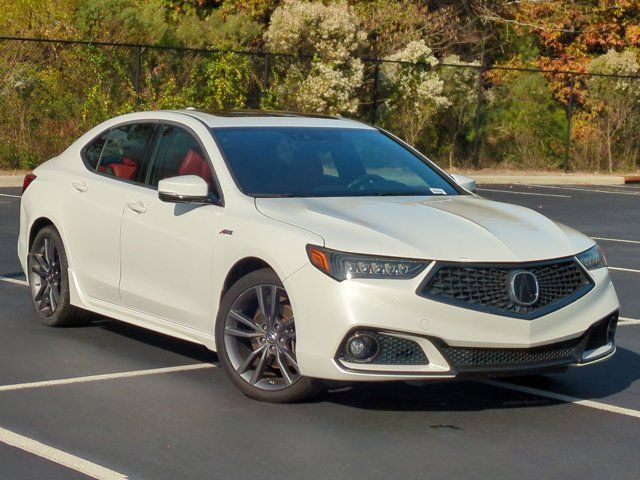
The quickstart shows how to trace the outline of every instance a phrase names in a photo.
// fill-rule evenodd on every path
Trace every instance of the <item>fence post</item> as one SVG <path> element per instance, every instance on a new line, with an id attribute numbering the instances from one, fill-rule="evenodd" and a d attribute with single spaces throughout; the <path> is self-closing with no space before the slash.
<path id="1" fill-rule="evenodd" d="M 379 71 L 380 61 L 375 59 L 374 68 L 374 77 L 372 97 L 371 123 L 375 125 L 377 121 L 378 102 L 379 102 L 378 96 L 379 78 Z"/>
<path id="2" fill-rule="evenodd" d="M 141 47 L 136 45 L 135 50 L 135 68 L 134 87 L 136 99 L 136 105 L 140 104 L 140 85 L 141 63 Z"/>
<path id="3" fill-rule="evenodd" d="M 570 76 L 568 106 L 567 104 L 566 117 L 567 123 L 565 143 L 565 151 L 563 167 L 563 171 L 569 171 L 570 167 L 570 160 L 571 138 L 572 117 L 573 109 L 573 94 L 575 81 L 575 77 L 572 75 Z"/>
<path id="4" fill-rule="evenodd" d="M 475 132 L 473 145 L 474 153 L 473 159 L 474 167 L 479 169 L 480 163 L 480 147 L 479 143 L 480 137 L 481 120 L 482 98 L 482 83 L 484 74 L 486 70 L 485 44 L 486 36 L 486 31 L 483 32 L 480 55 L 481 59 L 481 67 L 478 74 L 476 108 L 475 117 Z"/>
<path id="5" fill-rule="evenodd" d="M 264 60 L 263 82 L 263 91 L 264 91 L 268 90 L 269 86 L 270 61 L 270 55 L 269 53 L 265 53 Z"/>
<path id="6" fill-rule="evenodd" d="M 485 70 L 484 61 L 482 67 L 478 70 L 477 93 L 475 119 L 475 133 L 473 141 L 473 153 L 474 151 L 473 159 L 474 167 L 479 169 L 480 163 L 480 150 L 479 141 L 481 125 L 482 94 L 482 81 Z"/>

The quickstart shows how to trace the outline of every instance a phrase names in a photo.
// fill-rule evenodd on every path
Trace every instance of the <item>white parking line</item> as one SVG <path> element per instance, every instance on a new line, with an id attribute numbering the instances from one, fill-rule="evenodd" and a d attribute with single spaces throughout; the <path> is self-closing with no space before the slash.
<path id="1" fill-rule="evenodd" d="M 609 270 L 619 271 L 635 273 L 640 273 L 640 270 L 636 269 L 623 268 L 619 267 L 614 267 L 608 266 Z"/>
<path id="2" fill-rule="evenodd" d="M 127 476 L 68 453 L 57 449 L 32 439 L 0 427 L 0 442 L 20 449 L 84 474 L 90 477 L 101 480 L 127 480 Z"/>
<path id="3" fill-rule="evenodd" d="M 568 195 L 554 194 L 538 193 L 530 192 L 526 192 L 507 190 L 492 189 L 482 188 L 477 188 L 476 191 L 486 191 L 491 192 L 506 193 L 524 195 L 541 196 L 548 197 L 569 198 L 573 198 Z"/>
<path id="4" fill-rule="evenodd" d="M 628 318 L 624 317 L 620 317 L 618 322 L 618 326 L 633 325 L 640 325 L 640 320 L 636 319 Z"/>
<path id="5" fill-rule="evenodd" d="M 87 376 L 44 381 L 5 385 L 0 386 L 0 392 L 12 391 L 26 389 L 38 388 L 55 386 L 100 381 L 135 377 L 152 375 L 176 372 L 212 368 L 216 368 L 217 365 L 206 363 L 193 364 L 171 367 L 122 372 L 107 374 L 102 374 Z"/>
<path id="6" fill-rule="evenodd" d="M 0 193 L 0 196 L 4 197 L 15 198 L 21 198 L 21 196 L 19 195 L 6 194 Z"/>
<path id="7" fill-rule="evenodd" d="M 593 239 L 602 241 L 606 241 L 623 243 L 640 244 L 640 241 L 635 240 L 617 239 L 601 237 L 592 237 Z"/>
<path id="8" fill-rule="evenodd" d="M 579 405 L 595 409 L 623 415 L 640 419 L 640 411 L 616 406 L 590 400 L 581 399 L 576 397 L 525 386 L 494 380 L 486 380 L 481 382 L 493 386 L 552 399 L 567 403 Z"/>
<path id="9" fill-rule="evenodd" d="M 621 195 L 625 195 L 640 196 L 640 192 L 626 192 L 606 190 L 571 187 L 559 186 L 541 185 L 533 184 L 528 186 L 539 188 L 556 189 L 578 191 L 591 192 Z"/>
<path id="10" fill-rule="evenodd" d="M 17 279 L 9 277 L 0 276 L 0 281 L 10 283 L 26 286 L 28 286 L 28 282 L 25 280 Z"/>

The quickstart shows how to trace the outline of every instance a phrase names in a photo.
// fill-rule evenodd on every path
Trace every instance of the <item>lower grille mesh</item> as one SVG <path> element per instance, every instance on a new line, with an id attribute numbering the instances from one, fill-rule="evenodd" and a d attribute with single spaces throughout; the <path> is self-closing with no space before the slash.
<path id="1" fill-rule="evenodd" d="M 452 347 L 446 346 L 442 348 L 443 353 L 447 356 L 453 365 L 459 370 L 479 369 L 497 367 L 512 367 L 554 363 L 567 363 L 579 360 L 577 349 L 581 339 L 579 338 L 560 343 L 528 349 L 504 349 L 482 348 Z"/>
<path id="2" fill-rule="evenodd" d="M 380 347 L 380 353 L 371 363 L 375 364 L 396 365 L 421 365 L 428 364 L 428 360 L 421 347 L 414 341 L 403 338 L 382 334 L 378 334 L 377 337 Z"/>

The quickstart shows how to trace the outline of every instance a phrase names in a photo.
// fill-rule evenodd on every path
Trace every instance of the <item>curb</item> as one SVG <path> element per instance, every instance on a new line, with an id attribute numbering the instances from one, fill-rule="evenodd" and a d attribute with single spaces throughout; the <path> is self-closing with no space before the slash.
<path id="1" fill-rule="evenodd" d="M 16 175 L 11 175 L 7 176 L 0 176 L 0 187 L 22 187 L 24 177 Z"/>
<path id="2" fill-rule="evenodd" d="M 540 185 L 625 185 L 625 176 L 587 175 L 474 175 L 471 171 L 469 176 L 475 179 L 478 184 L 517 184 Z"/>

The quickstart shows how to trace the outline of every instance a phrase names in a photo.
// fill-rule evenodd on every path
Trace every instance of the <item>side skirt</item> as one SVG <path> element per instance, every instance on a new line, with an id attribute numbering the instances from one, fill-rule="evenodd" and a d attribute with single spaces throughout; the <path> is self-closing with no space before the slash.
<path id="1" fill-rule="evenodd" d="M 69 267 L 68 272 L 70 295 L 70 300 L 72 305 L 127 323 L 184 340 L 203 345 L 215 352 L 215 340 L 213 335 L 209 335 L 194 329 L 187 327 L 132 309 L 86 296 L 82 291 L 73 270 Z"/>

